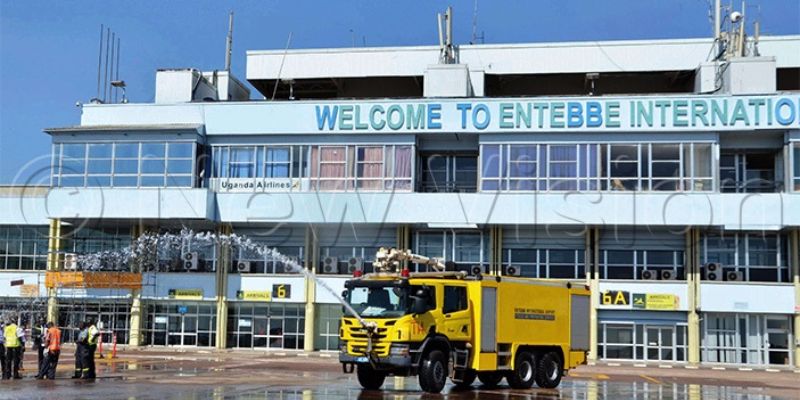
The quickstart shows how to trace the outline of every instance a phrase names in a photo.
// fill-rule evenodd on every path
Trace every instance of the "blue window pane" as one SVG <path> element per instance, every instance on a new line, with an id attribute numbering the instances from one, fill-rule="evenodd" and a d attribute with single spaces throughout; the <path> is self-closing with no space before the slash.
<path id="1" fill-rule="evenodd" d="M 290 158 L 289 148 L 269 148 L 266 150 L 267 156 L 266 162 L 272 162 L 281 161 L 288 162 Z M 361 151 L 362 149 L 358 149 Z"/>
<path id="2" fill-rule="evenodd" d="M 487 191 L 499 190 L 499 181 L 495 180 L 484 180 L 482 184 L 482 190 Z"/>
<path id="3" fill-rule="evenodd" d="M 110 159 L 107 160 L 103 159 L 99 160 L 95 159 L 90 159 L 88 162 L 88 172 L 91 174 L 111 174 L 111 163 L 112 163 Z"/>
<path id="4" fill-rule="evenodd" d="M 520 190 L 531 191 L 536 190 L 536 180 L 513 180 L 513 179 L 509 181 L 509 190 Z"/>
<path id="5" fill-rule="evenodd" d="M 87 187 L 111 187 L 111 176 L 87 176 Z"/>
<path id="6" fill-rule="evenodd" d="M 229 172 L 229 177 L 236 178 L 243 178 L 254 177 L 254 169 L 253 164 L 234 164 L 230 165 Z"/>
<path id="7" fill-rule="evenodd" d="M 66 158 L 62 160 L 62 165 L 61 174 L 83 174 L 85 171 L 85 163 L 84 159 L 74 159 L 70 158 L 68 159 Z"/>
<path id="8" fill-rule="evenodd" d="M 518 163 L 513 161 L 509 166 L 509 177 L 536 177 L 537 173 L 537 167 L 536 163 L 528 162 Z"/>
<path id="9" fill-rule="evenodd" d="M 60 187 L 84 187 L 84 176 L 61 176 Z"/>
<path id="10" fill-rule="evenodd" d="M 88 145 L 89 151 L 89 158 L 111 158 L 112 154 L 112 144 L 108 143 L 94 143 Z"/>
<path id="11" fill-rule="evenodd" d="M 139 148 L 138 143 L 116 143 L 115 146 L 115 158 L 138 158 Z"/>
<path id="12" fill-rule="evenodd" d="M 532 161 L 537 159 L 536 149 L 536 145 L 512 145 L 510 149 L 510 159 L 513 161 Z"/>
<path id="13" fill-rule="evenodd" d="M 143 174 L 164 173 L 165 169 L 165 165 L 164 160 L 152 160 L 144 159 L 141 163 L 141 170 Z"/>
<path id="14" fill-rule="evenodd" d="M 77 158 L 81 158 L 85 157 L 85 144 L 63 144 L 63 156 L 66 157 Z"/>
<path id="15" fill-rule="evenodd" d="M 499 145 L 483 145 L 482 162 L 482 166 L 483 170 L 482 175 L 484 177 L 499 177 L 499 168 L 500 158 Z"/>
<path id="16" fill-rule="evenodd" d="M 141 186 L 146 187 L 164 187 L 164 176 L 141 176 Z"/>
<path id="17" fill-rule="evenodd" d="M 121 160 L 117 159 L 114 163 L 114 174 L 136 174 L 138 169 L 138 161 L 134 159 L 135 160 Z"/>
<path id="18" fill-rule="evenodd" d="M 118 187 L 136 187 L 138 178 L 135 176 L 114 176 L 113 181 L 113 186 Z"/>
<path id="19" fill-rule="evenodd" d="M 165 143 L 142 143 L 142 156 L 148 158 L 164 158 L 165 152 Z"/>
<path id="20" fill-rule="evenodd" d="M 289 177 L 289 168 L 288 164 L 266 164 L 266 177 Z"/>
<path id="21" fill-rule="evenodd" d="M 192 187 L 192 176 L 167 176 L 167 186 L 174 187 Z"/>
<path id="22" fill-rule="evenodd" d="M 254 147 L 249 146 L 245 147 L 232 147 L 230 150 L 230 162 L 232 163 L 236 162 L 237 163 L 253 162 L 255 155 Z"/>
<path id="23" fill-rule="evenodd" d="M 173 174 L 191 174 L 192 170 L 192 164 L 193 164 L 192 160 L 174 160 L 170 159 L 168 162 L 168 168 L 167 172 Z"/>
<path id="24" fill-rule="evenodd" d="M 169 143 L 169 149 L 168 154 L 170 158 L 192 158 L 192 153 L 193 143 Z"/>

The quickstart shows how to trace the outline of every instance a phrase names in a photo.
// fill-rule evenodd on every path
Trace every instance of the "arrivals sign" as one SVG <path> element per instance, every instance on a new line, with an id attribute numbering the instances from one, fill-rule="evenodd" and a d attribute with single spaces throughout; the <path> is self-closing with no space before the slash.
<path id="1" fill-rule="evenodd" d="M 185 300 L 203 300 L 203 289 L 170 289 L 168 292 L 168 296 L 170 299 Z"/>
<path id="2" fill-rule="evenodd" d="M 800 127 L 800 95 L 777 95 L 773 96 L 694 96 L 674 97 L 578 98 L 571 99 L 547 98 L 443 100 L 414 102 L 400 101 L 394 103 L 374 102 L 314 105 L 312 110 L 309 103 L 295 105 L 307 113 L 305 118 L 313 119 L 317 131 L 322 132 L 469 132 L 604 131 L 693 131 L 705 129 L 721 130 L 782 129 Z"/>
<path id="3" fill-rule="evenodd" d="M 236 294 L 237 300 L 250 301 L 254 301 L 267 302 L 271 300 L 271 291 L 247 291 L 239 290 Z"/>
<path id="4" fill-rule="evenodd" d="M 600 304 L 603 306 L 612 306 L 621 308 L 640 309 L 659 311 L 671 311 L 679 309 L 679 297 L 673 294 L 632 293 L 625 291 L 612 291 L 603 292 L 600 297 Z"/>
<path id="5" fill-rule="evenodd" d="M 238 290 L 236 293 L 236 300 L 260 302 L 268 302 L 274 299 L 291 299 L 291 284 L 272 284 L 272 291 L 262 290 Z"/>

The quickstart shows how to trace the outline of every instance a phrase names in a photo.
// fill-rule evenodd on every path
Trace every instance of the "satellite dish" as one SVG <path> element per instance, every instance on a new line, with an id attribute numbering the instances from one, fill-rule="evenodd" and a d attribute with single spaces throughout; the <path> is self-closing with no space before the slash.
<path id="1" fill-rule="evenodd" d="M 739 22 L 743 17 L 742 13 L 738 12 L 739 11 L 735 11 L 731 13 L 730 17 L 732 22 L 735 23 Z"/>

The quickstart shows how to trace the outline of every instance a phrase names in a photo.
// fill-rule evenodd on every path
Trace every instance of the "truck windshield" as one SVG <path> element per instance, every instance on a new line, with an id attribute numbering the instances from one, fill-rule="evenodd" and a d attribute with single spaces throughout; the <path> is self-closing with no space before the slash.
<path id="1" fill-rule="evenodd" d="M 356 312 L 363 317 L 372 318 L 389 318 L 401 316 L 407 314 L 407 288 L 393 285 L 385 286 L 355 287 L 348 289 L 346 299 Z"/>

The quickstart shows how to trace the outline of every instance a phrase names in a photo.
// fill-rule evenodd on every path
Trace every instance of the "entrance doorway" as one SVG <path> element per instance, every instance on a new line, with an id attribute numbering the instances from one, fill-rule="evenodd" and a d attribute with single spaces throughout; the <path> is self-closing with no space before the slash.
<path id="1" fill-rule="evenodd" d="M 193 346 L 197 345 L 197 315 L 182 315 L 170 315 L 168 318 L 168 344 L 176 346 Z"/>
<path id="2" fill-rule="evenodd" d="M 675 328 L 672 326 L 652 326 L 646 325 L 645 334 L 646 360 L 651 361 L 675 361 Z"/>

